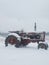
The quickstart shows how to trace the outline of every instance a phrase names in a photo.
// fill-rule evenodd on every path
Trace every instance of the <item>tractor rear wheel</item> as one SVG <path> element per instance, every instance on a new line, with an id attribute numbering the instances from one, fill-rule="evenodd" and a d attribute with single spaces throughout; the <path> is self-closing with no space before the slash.
<path id="1" fill-rule="evenodd" d="M 14 45 L 14 43 L 17 47 L 21 46 L 18 44 L 20 43 L 18 39 L 17 41 L 17 38 L 15 36 L 11 35 L 7 37 L 5 41 L 5 46 L 8 46 L 8 44 Z"/>

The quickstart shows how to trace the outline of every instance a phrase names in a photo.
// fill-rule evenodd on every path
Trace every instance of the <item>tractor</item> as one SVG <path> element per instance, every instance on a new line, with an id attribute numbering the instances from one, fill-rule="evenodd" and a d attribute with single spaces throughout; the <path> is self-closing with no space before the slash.
<path id="1" fill-rule="evenodd" d="M 15 31 L 10 31 L 8 35 L 5 40 L 5 45 L 7 48 L 8 44 L 14 45 L 16 48 L 27 46 L 29 44 L 31 43 L 29 42 L 37 42 L 38 46 L 38 50 L 40 48 L 47 50 L 48 48 L 48 44 L 45 43 L 45 32 L 39 32 L 41 33 L 35 32 L 27 32 Z"/>

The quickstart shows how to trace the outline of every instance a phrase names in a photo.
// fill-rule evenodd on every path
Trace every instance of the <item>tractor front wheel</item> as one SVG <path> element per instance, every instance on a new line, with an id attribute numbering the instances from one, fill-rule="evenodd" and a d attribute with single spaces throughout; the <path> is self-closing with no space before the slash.
<path id="1" fill-rule="evenodd" d="M 38 50 L 39 48 L 47 50 L 48 48 L 48 44 L 40 43 L 38 45 Z"/>

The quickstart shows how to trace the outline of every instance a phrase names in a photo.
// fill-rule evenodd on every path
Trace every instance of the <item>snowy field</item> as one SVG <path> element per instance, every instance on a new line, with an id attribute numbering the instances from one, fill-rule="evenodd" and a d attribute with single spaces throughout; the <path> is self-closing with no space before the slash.
<path id="1" fill-rule="evenodd" d="M 19 48 L 15 48 L 15 47 L 10 45 L 7 47 L 5 47 L 4 42 L 5 38 L 0 36 L 0 65 L 49 65 L 49 47 L 48 50 L 40 49 L 38 51 L 37 46 L 37 44 L 33 43 L 32 45 L 32 43 L 27 46 L 28 47 Z M 46 41 L 49 45 L 49 36 L 46 36 Z"/>

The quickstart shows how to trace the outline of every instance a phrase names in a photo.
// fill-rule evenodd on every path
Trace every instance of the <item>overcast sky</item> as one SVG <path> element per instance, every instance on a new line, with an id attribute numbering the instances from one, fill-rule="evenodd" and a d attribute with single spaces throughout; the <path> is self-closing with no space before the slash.
<path id="1" fill-rule="evenodd" d="M 38 23 L 37 24 L 37 31 L 49 31 L 49 0 L 0 0 L 0 31 L 6 31 L 4 32 L 11 30 L 19 30 L 24 29 L 26 31 L 33 31 L 34 29 L 34 22 Z"/>

